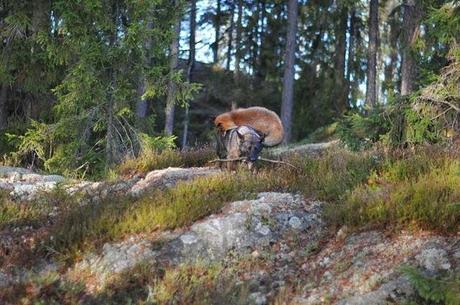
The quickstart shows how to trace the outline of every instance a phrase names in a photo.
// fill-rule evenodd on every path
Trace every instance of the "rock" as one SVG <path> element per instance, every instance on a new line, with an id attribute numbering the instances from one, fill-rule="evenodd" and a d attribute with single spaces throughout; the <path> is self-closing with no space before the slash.
<path id="1" fill-rule="evenodd" d="M 8 177 L 12 175 L 20 175 L 33 173 L 31 170 L 23 168 L 13 167 L 4 166 L 0 166 L 0 177 Z"/>
<path id="2" fill-rule="evenodd" d="M 447 257 L 447 253 L 444 249 L 434 248 L 423 249 L 420 254 L 416 255 L 415 257 L 420 266 L 431 272 L 437 272 L 443 270 L 451 270 L 451 265 Z"/>
<path id="3" fill-rule="evenodd" d="M 338 302 L 337 305 L 380 305 L 399 304 L 403 303 L 407 300 L 414 295 L 415 292 L 407 278 L 403 277 L 396 278 L 397 279 L 384 284 L 376 290 L 364 294 L 351 297 Z"/>
<path id="4" fill-rule="evenodd" d="M 224 208 L 221 214 L 212 215 L 194 224 L 187 230 L 177 235 L 171 234 L 161 242 L 162 246 L 154 251 L 152 242 L 144 240 L 139 241 L 131 240 L 119 243 L 104 245 L 101 255 L 91 254 L 77 267 L 87 268 L 101 280 L 107 278 L 108 274 L 118 273 L 144 260 L 152 261 L 166 265 L 177 265 L 187 262 L 193 263 L 199 261 L 210 262 L 223 260 L 231 252 L 237 255 L 252 254 L 257 257 L 262 249 L 268 247 L 272 243 L 282 240 L 286 236 L 290 236 L 293 229 L 289 222 L 292 217 L 276 217 L 288 210 L 297 216 L 296 223 L 297 227 L 309 228 L 308 238 L 314 239 L 319 237 L 321 233 L 319 217 L 307 217 L 311 208 L 301 197 L 282 193 L 262 193 L 254 200 L 248 200 L 230 203 Z M 314 212 L 319 212 L 316 201 Z M 290 251 L 287 245 L 285 250 Z M 288 255 L 290 261 L 293 258 Z"/>
<path id="5" fill-rule="evenodd" d="M 126 181 L 118 181 L 114 183 L 101 182 L 79 181 L 68 180 L 62 176 L 56 175 L 40 175 L 24 168 L 6 167 L 0 166 L 0 189 L 7 190 L 14 199 L 28 201 L 33 200 L 39 193 L 52 191 L 59 184 L 64 184 L 63 187 L 69 195 L 81 194 L 85 196 L 87 202 L 97 202 L 111 195 L 118 196 L 139 196 L 145 192 L 157 188 L 173 187 L 180 180 L 188 180 L 200 176 L 204 176 L 219 173 L 220 171 L 214 168 L 170 168 L 152 171 L 146 175 L 145 179 L 136 176 Z"/>
<path id="6" fill-rule="evenodd" d="M 307 154 L 314 155 L 319 154 L 324 151 L 339 146 L 339 141 L 337 140 L 321 143 L 314 143 L 299 145 L 292 147 L 278 147 L 269 151 L 275 156 L 282 156 L 292 154 Z"/>
<path id="7" fill-rule="evenodd" d="M 251 302 L 251 304 L 259 305 L 263 305 L 267 304 L 267 298 L 263 293 L 259 292 L 254 292 L 249 295 L 249 299 Z"/>
<path id="8" fill-rule="evenodd" d="M 212 174 L 216 174 L 220 172 L 220 170 L 213 168 L 206 167 L 200 168 L 177 168 L 169 167 L 169 168 L 158 170 L 153 171 L 147 174 L 145 178 L 139 181 L 135 184 L 131 188 L 128 193 L 133 196 L 138 196 L 146 191 L 151 190 L 157 188 L 166 187 L 170 187 L 176 184 L 180 180 L 188 180 L 200 176 L 204 176 Z"/>
<path id="9" fill-rule="evenodd" d="M 89 268 L 91 272 L 92 272 L 102 284 L 110 275 L 118 273 L 133 267 L 139 262 L 154 258 L 157 253 L 152 248 L 150 241 L 138 241 L 134 239 L 130 239 L 121 243 L 111 244 L 104 244 L 101 255 L 91 255 L 81 262 L 77 264 L 76 269 L 85 269 Z"/>

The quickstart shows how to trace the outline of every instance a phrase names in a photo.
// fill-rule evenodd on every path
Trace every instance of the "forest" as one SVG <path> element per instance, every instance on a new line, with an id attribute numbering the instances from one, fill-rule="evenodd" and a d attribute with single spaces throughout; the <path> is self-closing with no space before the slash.
<path id="1" fill-rule="evenodd" d="M 0 0 L 0 305 L 110 305 L 127 304 L 150 305 L 460 305 L 460 0 Z M 231 114 L 245 112 L 252 124 L 236 123 Z"/>
<path id="2" fill-rule="evenodd" d="M 281 115 L 287 132 L 285 141 L 294 142 L 308 138 L 313 132 L 339 121 L 344 122 L 339 129 L 355 148 L 367 140 L 376 141 L 389 132 L 394 122 L 381 119 L 385 112 L 398 117 L 402 111 L 411 125 L 409 135 L 390 133 L 396 142 L 433 142 L 441 140 L 446 130 L 450 136 L 458 132 L 459 30 L 460 17 L 458 1 L 273 1 L 269 0 L 213 1 L 106 1 L 96 0 L 74 1 L 4 1 L 0 5 L 1 52 L 0 71 L 0 151 L 6 156 L 4 161 L 68 174 L 97 173 L 126 158 L 137 156 L 146 144 L 158 149 L 201 145 L 212 141 L 212 117 L 236 107 L 265 106 Z M 415 112 L 402 109 L 416 103 L 421 106 Z"/>

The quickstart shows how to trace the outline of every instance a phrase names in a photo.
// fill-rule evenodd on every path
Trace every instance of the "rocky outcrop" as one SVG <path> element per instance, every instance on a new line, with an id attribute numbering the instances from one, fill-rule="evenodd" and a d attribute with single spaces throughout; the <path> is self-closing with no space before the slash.
<path id="1" fill-rule="evenodd" d="M 91 201 L 97 201 L 110 195 L 121 195 L 138 196 L 150 190 L 158 188 L 165 188 L 173 186 L 179 181 L 193 179 L 197 177 L 215 174 L 219 172 L 218 169 L 206 167 L 198 168 L 168 168 L 149 172 L 144 178 L 137 176 L 127 180 L 120 180 L 112 183 L 106 182 L 101 182 L 79 181 L 65 178 L 58 175 L 40 175 L 24 168 L 6 167 L 0 166 L 0 190 L 4 190 L 8 192 L 13 199 L 30 201 L 43 192 L 49 192 L 55 189 L 59 186 L 64 190 L 71 195 L 78 194 L 82 194 Z"/>
<path id="2" fill-rule="evenodd" d="M 300 145 L 291 146 L 281 146 L 276 148 L 269 151 L 272 155 L 281 157 L 286 155 L 295 154 L 301 154 L 316 155 L 321 153 L 329 149 L 337 147 L 339 145 L 339 141 L 335 140 L 330 142 L 318 143 L 312 143 Z"/>
<path id="3" fill-rule="evenodd" d="M 460 253 L 460 237 L 444 237 L 427 234 L 411 234 L 405 231 L 396 236 L 385 236 L 382 232 L 370 231 L 339 238 L 330 242 L 315 258 L 308 261 L 303 267 L 306 272 L 317 274 L 319 278 L 318 284 L 311 288 L 305 289 L 304 295 L 296 297 L 296 304 L 308 305 L 321 304 L 327 301 L 336 300 L 333 304 L 344 305 L 355 305 L 374 304 L 378 305 L 395 304 L 404 304 L 414 296 L 415 291 L 406 277 L 401 274 L 401 266 L 410 265 L 434 274 L 446 271 L 460 270 L 460 254 L 457 258 L 456 253 Z"/>
<path id="4" fill-rule="evenodd" d="M 187 262 L 203 261 L 207 262 L 223 260 L 230 252 L 236 255 L 248 254 L 255 251 L 260 251 L 274 243 L 283 240 L 286 236 L 302 234 L 312 241 L 319 239 L 323 231 L 321 216 L 321 202 L 307 202 L 301 197 L 296 195 L 280 193 L 260 193 L 255 200 L 247 200 L 230 203 L 224 208 L 220 214 L 212 215 L 192 225 L 189 229 L 179 233 L 167 232 L 153 238 L 130 239 L 117 244 L 105 244 L 100 255 L 94 254 L 90 255 L 76 266 L 80 269 L 86 269 L 96 276 L 100 285 L 109 276 L 120 272 L 145 260 L 163 265 L 176 265 Z"/>

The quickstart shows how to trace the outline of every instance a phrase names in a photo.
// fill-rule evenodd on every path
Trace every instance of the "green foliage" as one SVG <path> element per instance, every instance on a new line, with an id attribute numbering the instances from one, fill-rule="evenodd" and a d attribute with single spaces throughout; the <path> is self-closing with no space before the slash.
<path id="1" fill-rule="evenodd" d="M 342 141 L 352 150 L 358 150 L 368 148 L 374 143 L 380 140 L 380 137 L 389 130 L 389 124 L 381 108 L 376 107 L 370 111 L 366 116 L 359 113 L 353 113 L 345 116 L 339 123 L 337 129 L 337 133 Z"/>
<path id="2" fill-rule="evenodd" d="M 431 102 L 424 102 L 422 97 L 416 99 L 400 98 L 396 99 L 386 106 L 374 108 L 367 114 L 354 113 L 345 117 L 339 123 L 338 129 L 337 133 L 344 144 L 352 150 L 359 150 L 369 148 L 375 143 L 380 142 L 390 147 L 396 147 L 411 146 L 423 144 L 433 144 L 447 141 L 453 136 L 448 132 L 453 128 L 457 129 L 457 121 L 455 110 L 442 107 L 441 108 Z"/>
<path id="3" fill-rule="evenodd" d="M 332 211 L 333 218 L 338 217 L 334 221 L 354 227 L 382 227 L 395 230 L 402 227 L 417 228 L 446 232 L 455 232 L 459 230 L 460 216 L 460 193 L 458 187 L 460 183 L 460 165 L 455 154 L 441 156 L 433 154 L 417 154 L 401 160 L 393 161 L 387 160 L 380 170 L 375 171 L 369 178 L 366 184 L 359 185 L 351 193 L 347 195 L 342 205 L 335 207 L 341 209 L 339 213 Z"/>
<path id="4" fill-rule="evenodd" d="M 403 268 L 403 272 L 408 276 L 411 283 L 415 288 L 424 305 L 425 304 L 434 304 L 455 305 L 460 303 L 460 276 L 453 274 L 441 276 L 428 276 L 424 275 L 414 267 L 407 266 Z"/>

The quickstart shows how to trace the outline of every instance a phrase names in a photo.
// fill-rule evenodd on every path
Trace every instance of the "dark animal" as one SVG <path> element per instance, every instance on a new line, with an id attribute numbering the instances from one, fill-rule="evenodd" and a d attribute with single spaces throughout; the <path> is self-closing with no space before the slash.
<path id="1" fill-rule="evenodd" d="M 249 168 L 252 168 L 253 164 L 258 158 L 264 144 L 264 134 L 262 134 L 253 128 L 246 126 L 241 126 L 221 132 L 218 130 L 216 134 L 217 138 L 217 153 L 220 159 L 232 160 L 244 158 L 249 164 Z M 235 170 L 235 166 L 238 161 L 233 161 L 231 162 L 227 162 L 227 168 L 231 170 Z"/>

